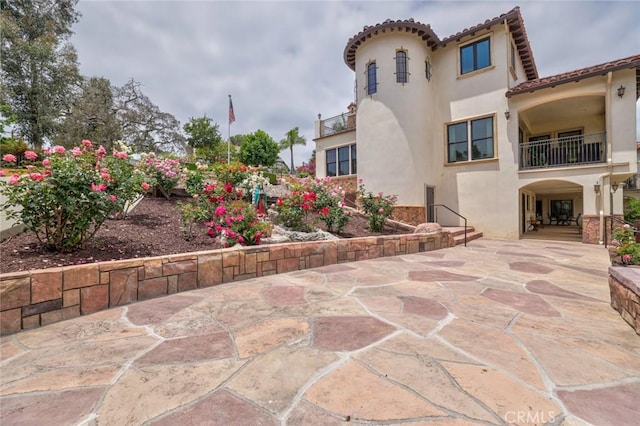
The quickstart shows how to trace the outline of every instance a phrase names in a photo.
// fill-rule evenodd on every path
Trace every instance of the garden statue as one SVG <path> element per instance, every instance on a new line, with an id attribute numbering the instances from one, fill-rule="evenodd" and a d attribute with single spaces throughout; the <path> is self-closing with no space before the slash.
<path id="1" fill-rule="evenodd" d="M 265 206 L 266 202 L 266 195 L 262 183 L 256 186 L 253 194 L 252 201 L 259 215 L 266 215 L 266 210 Z"/>

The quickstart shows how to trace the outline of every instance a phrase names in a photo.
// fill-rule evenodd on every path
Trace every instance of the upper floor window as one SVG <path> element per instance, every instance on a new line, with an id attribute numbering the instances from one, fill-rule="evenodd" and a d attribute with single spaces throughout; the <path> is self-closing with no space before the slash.
<path id="1" fill-rule="evenodd" d="M 377 70 L 375 62 L 372 62 L 367 65 L 367 88 L 366 86 L 367 95 L 371 95 L 377 92 Z"/>
<path id="2" fill-rule="evenodd" d="M 403 83 L 403 84 L 408 82 L 407 59 L 407 53 L 403 50 L 399 50 L 396 53 L 395 61 L 396 59 L 396 82 L 399 83 Z"/>
<path id="3" fill-rule="evenodd" d="M 488 67 L 491 65 L 490 45 L 490 38 L 486 38 L 470 44 L 460 47 L 460 73 L 464 74 Z"/>
<path id="4" fill-rule="evenodd" d="M 494 158 L 494 135 L 493 116 L 455 123 L 447 125 L 447 135 L 448 163 L 460 162 Z"/>
<path id="5" fill-rule="evenodd" d="M 343 176 L 357 173 L 356 144 L 348 145 L 326 150 L 326 176 Z"/>

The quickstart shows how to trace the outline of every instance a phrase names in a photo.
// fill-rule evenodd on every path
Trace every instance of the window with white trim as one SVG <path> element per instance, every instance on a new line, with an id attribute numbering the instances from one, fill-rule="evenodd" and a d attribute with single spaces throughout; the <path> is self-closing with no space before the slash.
<path id="1" fill-rule="evenodd" d="M 490 42 L 490 38 L 488 37 L 481 40 L 460 47 L 460 74 L 465 74 L 491 66 Z"/>
<path id="2" fill-rule="evenodd" d="M 480 118 L 454 123 L 447 125 L 447 148 L 448 152 L 447 159 L 448 163 L 453 163 L 494 158 L 495 154 L 494 143 L 494 116 Z"/>
<path id="3" fill-rule="evenodd" d="M 326 176 L 343 176 L 357 173 L 357 155 L 356 144 L 352 144 L 326 150 Z"/>

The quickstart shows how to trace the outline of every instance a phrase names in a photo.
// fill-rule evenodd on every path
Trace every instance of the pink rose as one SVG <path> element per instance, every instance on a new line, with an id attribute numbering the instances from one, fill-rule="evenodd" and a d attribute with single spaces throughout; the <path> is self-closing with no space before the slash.
<path id="1" fill-rule="evenodd" d="M 3 161 L 13 163 L 17 162 L 17 158 L 15 155 L 11 154 L 5 154 L 2 158 Z"/>
<path id="2" fill-rule="evenodd" d="M 101 178 L 107 180 L 111 179 L 110 178 L 110 177 L 109 173 L 107 173 L 103 172 L 102 174 L 101 172 Z"/>
<path id="3" fill-rule="evenodd" d="M 20 175 L 18 174 L 13 174 L 10 179 L 8 183 L 11 185 L 17 185 L 20 178 Z"/>
<path id="4" fill-rule="evenodd" d="M 64 147 L 59 145 L 55 145 L 57 146 L 54 146 L 53 150 L 55 153 L 62 154 L 66 151 Z"/>
<path id="5" fill-rule="evenodd" d="M 127 153 L 123 151 L 124 152 L 120 152 L 114 149 L 113 152 L 113 156 L 119 159 L 126 159 L 127 157 Z"/>
<path id="6" fill-rule="evenodd" d="M 42 165 L 46 167 L 51 165 L 51 161 L 49 159 L 45 159 L 42 161 Z"/>
<path id="7" fill-rule="evenodd" d="M 117 200 L 117 196 L 112 194 L 109 197 L 111 201 L 115 203 Z"/>
<path id="8" fill-rule="evenodd" d="M 81 156 L 82 154 L 82 152 L 80 148 L 79 147 L 75 147 L 70 150 L 71 154 L 75 157 Z"/>
<path id="9" fill-rule="evenodd" d="M 104 183 L 102 183 L 99 185 L 94 184 L 92 181 L 91 186 L 92 191 L 97 192 L 105 191 L 106 189 L 106 184 Z"/>
<path id="10" fill-rule="evenodd" d="M 32 173 L 28 175 L 32 180 L 37 181 L 41 181 L 45 178 L 44 177 L 41 173 Z"/>
<path id="11" fill-rule="evenodd" d="M 97 157 L 101 159 L 105 157 L 106 153 L 106 149 L 101 145 L 100 145 L 97 151 Z"/>
<path id="12" fill-rule="evenodd" d="M 383 212 L 384 214 L 384 208 L 379 208 L 378 213 L 382 214 Z"/>
<path id="13" fill-rule="evenodd" d="M 0 170 L 0 177 L 4 177 L 6 175 L 4 171 L 5 170 Z"/>
<path id="14" fill-rule="evenodd" d="M 148 183 L 144 182 L 141 185 L 142 189 L 146 190 L 145 191 L 149 190 L 150 186 Z"/>
<path id="15" fill-rule="evenodd" d="M 218 216 L 224 215 L 226 212 L 226 208 L 223 206 L 217 206 L 215 210 L 215 215 Z"/>
<path id="16" fill-rule="evenodd" d="M 34 151 L 25 151 L 24 156 L 26 159 L 31 161 L 35 160 L 38 156 Z"/>
<path id="17" fill-rule="evenodd" d="M 89 140 L 83 140 L 82 143 L 82 145 L 86 147 L 90 147 L 92 146 L 92 142 Z"/>

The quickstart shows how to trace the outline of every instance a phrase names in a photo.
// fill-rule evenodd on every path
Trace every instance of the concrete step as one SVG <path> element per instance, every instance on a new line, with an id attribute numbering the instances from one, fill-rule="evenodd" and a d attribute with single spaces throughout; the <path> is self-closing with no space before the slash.
<path id="1" fill-rule="evenodd" d="M 458 227 L 443 227 L 442 229 L 451 233 L 454 237 L 454 241 L 456 245 L 460 244 L 464 244 L 464 235 L 465 229 L 463 225 Z M 472 226 L 467 226 L 467 242 L 483 237 L 483 233 L 479 231 L 475 231 L 475 228 Z"/>

